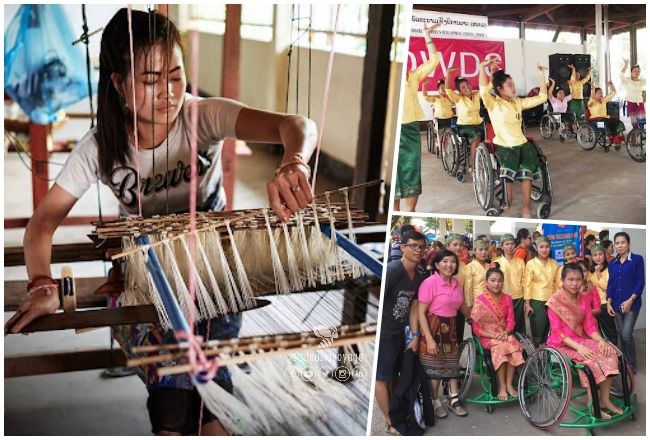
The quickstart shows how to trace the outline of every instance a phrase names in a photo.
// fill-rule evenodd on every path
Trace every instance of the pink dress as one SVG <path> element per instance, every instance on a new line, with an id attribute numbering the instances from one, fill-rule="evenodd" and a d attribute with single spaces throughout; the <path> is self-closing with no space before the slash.
<path id="1" fill-rule="evenodd" d="M 616 350 L 608 357 L 600 354 L 599 344 L 591 338 L 592 333 L 598 332 L 596 321 L 591 312 L 591 298 L 586 295 L 580 295 L 580 300 L 578 305 L 573 304 L 563 290 L 558 290 L 549 300 L 546 304 L 550 327 L 550 333 L 547 341 L 547 345 L 556 349 L 565 354 L 576 363 L 588 366 L 593 373 L 596 383 L 602 382 L 605 378 L 619 373 Z M 565 336 L 585 346 L 598 355 L 597 360 L 587 360 L 575 350 L 567 346 L 562 342 Z M 588 387 L 588 380 L 583 370 L 578 370 L 580 380 L 582 387 Z"/>
<path id="2" fill-rule="evenodd" d="M 512 299 L 509 295 L 501 293 L 501 300 L 497 302 L 493 300 L 487 292 L 478 296 L 475 301 L 472 311 L 472 328 L 474 333 L 479 339 L 481 346 L 485 349 L 490 350 L 491 357 L 494 368 L 497 369 L 505 362 L 516 367 L 524 363 L 523 354 L 522 355 L 523 348 L 520 342 L 514 336 L 509 335 L 506 340 L 501 340 L 490 338 L 483 336 L 486 332 L 490 334 L 513 331 L 515 325 L 513 304 Z"/>
<path id="3" fill-rule="evenodd" d="M 581 292 L 581 296 L 585 297 L 584 301 L 588 302 L 592 311 L 596 311 L 601 312 L 601 303 L 600 296 L 598 290 L 596 286 L 592 286 L 592 289 Z"/>

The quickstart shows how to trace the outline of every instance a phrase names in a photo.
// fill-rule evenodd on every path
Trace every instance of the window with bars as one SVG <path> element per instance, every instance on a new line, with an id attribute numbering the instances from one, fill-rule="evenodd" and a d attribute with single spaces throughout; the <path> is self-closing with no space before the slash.
<path id="1" fill-rule="evenodd" d="M 273 41 L 274 8 L 273 4 L 264 3 L 262 4 L 242 4 L 240 36 L 245 39 L 269 42 Z M 183 29 L 196 29 L 201 32 L 212 33 L 219 35 L 223 35 L 225 30 L 226 4 L 211 5 L 207 4 L 201 4 L 197 5 L 178 5 L 182 8 L 183 24 Z"/>

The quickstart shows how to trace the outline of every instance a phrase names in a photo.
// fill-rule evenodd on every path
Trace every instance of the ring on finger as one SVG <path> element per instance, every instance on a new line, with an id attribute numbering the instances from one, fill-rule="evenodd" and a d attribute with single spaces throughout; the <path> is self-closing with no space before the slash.
<path id="1" fill-rule="evenodd" d="M 298 185 L 297 185 L 291 188 L 292 193 L 293 192 L 296 193 L 301 191 L 301 187 Z"/>

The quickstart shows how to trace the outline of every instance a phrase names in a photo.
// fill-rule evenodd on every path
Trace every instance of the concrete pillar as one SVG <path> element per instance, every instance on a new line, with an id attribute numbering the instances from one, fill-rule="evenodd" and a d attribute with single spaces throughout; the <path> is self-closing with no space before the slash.
<path id="1" fill-rule="evenodd" d="M 604 55 L 605 59 L 604 66 L 604 83 L 605 83 L 602 87 L 606 87 L 611 77 L 610 70 L 611 72 L 610 55 L 610 37 L 611 39 L 609 24 L 609 15 L 608 4 L 602 5 L 603 11 L 603 28 L 604 50 Z M 609 89 L 602 88 L 607 91 L 609 93 Z"/>
<path id="2" fill-rule="evenodd" d="M 524 40 L 525 38 L 525 22 L 523 21 L 523 17 L 520 17 L 519 28 L 519 38 L 520 40 Z"/>
<path id="3" fill-rule="evenodd" d="M 637 27 L 635 23 L 631 23 L 630 26 L 630 66 L 633 66 L 637 64 L 638 53 L 637 40 Z"/>
<path id="4" fill-rule="evenodd" d="M 604 81 L 605 75 L 603 74 L 603 70 L 605 66 L 605 58 L 603 48 L 603 34 L 602 23 L 603 25 L 602 4 L 595 4 L 595 25 L 596 47 L 596 60 L 598 71 L 598 87 L 604 88 L 606 81 Z"/>
<path id="5" fill-rule="evenodd" d="M 491 233 L 490 229 L 491 221 L 487 220 L 474 220 L 473 225 L 473 235 L 475 239 L 479 235 L 483 234 L 487 235 L 491 240 Z"/>
<path id="6" fill-rule="evenodd" d="M 452 232 L 457 233 L 463 235 L 466 233 L 465 230 L 465 220 L 463 219 L 452 219 L 452 226 L 453 224 Z"/>
<path id="7" fill-rule="evenodd" d="M 438 240 L 444 243 L 444 239 L 448 233 L 447 231 L 446 220 L 444 219 L 439 219 L 439 229 Z"/>

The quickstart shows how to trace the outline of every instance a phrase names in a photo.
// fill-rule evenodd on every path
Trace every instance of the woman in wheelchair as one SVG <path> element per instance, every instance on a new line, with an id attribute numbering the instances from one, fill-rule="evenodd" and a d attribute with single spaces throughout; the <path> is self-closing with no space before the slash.
<path id="1" fill-rule="evenodd" d="M 513 386 L 513 380 L 516 367 L 524 363 L 522 345 L 513 335 L 515 325 L 513 303 L 509 295 L 503 293 L 504 275 L 500 269 L 498 263 L 494 263 L 493 267 L 486 272 L 485 282 L 487 290 L 476 298 L 472 310 L 472 328 L 474 333 L 478 338 L 481 345 L 485 350 L 489 350 L 493 366 L 497 373 L 498 391 L 497 398 L 503 401 L 507 400 L 509 395 L 513 397 L 518 397 L 518 393 Z"/>
<path id="2" fill-rule="evenodd" d="M 568 82 L 572 99 L 569 104 L 569 111 L 576 115 L 577 120 L 584 121 L 585 116 L 584 113 L 584 106 L 583 95 L 584 85 L 591 77 L 592 70 L 590 66 L 585 77 L 581 78 L 579 73 L 572 64 L 568 65 L 572 72 L 571 78 Z"/>
<path id="3" fill-rule="evenodd" d="M 423 82 L 423 87 L 422 92 L 426 101 L 432 104 L 434 110 L 433 114 L 436 119 L 439 132 L 446 128 L 451 128 L 452 118 L 454 117 L 453 108 L 453 103 L 448 96 L 445 89 L 445 80 L 440 80 L 437 85 L 439 95 L 429 95 L 426 86 L 428 81 Z"/>
<path id="4" fill-rule="evenodd" d="M 446 92 L 450 100 L 455 104 L 456 110 L 458 131 L 459 135 L 467 137 L 470 147 L 469 164 L 468 171 L 471 172 L 474 161 L 474 153 L 476 148 L 483 138 L 484 134 L 483 119 L 480 115 L 480 100 L 478 91 L 473 91 L 470 84 L 466 79 L 456 78 L 455 83 L 457 92 L 452 89 L 452 83 L 453 73 L 459 71 L 460 67 L 449 67 L 447 71 L 447 75 L 445 84 Z"/>
<path id="5" fill-rule="evenodd" d="M 612 144 L 614 144 L 616 150 L 619 150 L 624 140 L 623 134 L 625 130 L 624 124 L 617 118 L 611 118 L 607 111 L 607 103 L 611 101 L 616 94 L 616 88 L 610 79 L 609 84 L 611 92 L 603 97 L 603 90 L 592 83 L 591 96 L 588 102 L 588 107 L 590 115 L 589 121 L 593 123 L 600 121 L 604 121 L 606 126 L 608 135 L 612 136 Z"/>
<path id="6" fill-rule="evenodd" d="M 562 288 L 553 295 L 547 303 L 547 311 L 550 324 L 550 333 L 546 342 L 548 346 L 555 348 L 575 362 L 589 367 L 600 390 L 600 404 L 601 408 L 616 414 L 622 414 L 623 410 L 610 401 L 610 392 L 613 378 L 619 374 L 616 350 L 600 335 L 588 299 L 580 294 L 584 281 L 582 269 L 576 263 L 569 263 L 562 268 Z M 592 398 L 587 377 L 581 369 L 577 369 L 581 385 L 588 389 L 588 401 L 591 406 Z M 601 418 L 610 419 L 611 415 L 602 410 Z"/>
<path id="7" fill-rule="evenodd" d="M 461 287 L 455 277 L 458 269 L 458 257 L 451 251 L 446 249 L 437 254 L 434 260 L 435 273 L 421 284 L 418 294 L 418 313 L 421 331 L 423 338 L 420 339 L 419 354 L 420 361 L 428 377 L 431 381 L 435 417 L 442 418 L 448 416 L 438 397 L 438 392 L 441 380 L 448 379 L 450 388 L 448 409 L 458 416 L 466 416 L 467 412 L 459 399 L 459 379 L 460 367 L 459 340 L 456 329 L 457 313 L 460 309 L 465 317 L 469 318 L 471 311 L 465 304 Z"/>
<path id="8" fill-rule="evenodd" d="M 568 112 L 568 107 L 569 103 L 572 99 L 572 95 L 567 95 L 564 89 L 560 87 L 555 88 L 555 80 L 549 77 L 548 97 L 552 107 L 552 111 L 555 113 L 561 113 L 560 117 L 565 126 L 572 131 L 577 130 L 577 123 L 575 120 L 573 113 Z"/>
<path id="9" fill-rule="evenodd" d="M 493 142 L 497 147 L 495 153 L 500 166 L 500 177 L 508 178 L 507 189 L 508 198 L 512 204 L 513 196 L 512 186 L 515 180 L 521 181 L 522 185 L 524 208 L 523 206 L 522 218 L 532 218 L 530 202 L 532 187 L 532 180 L 541 176 L 539 163 L 540 159 L 534 145 L 526 139 L 522 127 L 522 111 L 540 105 L 547 100 L 545 75 L 543 67 L 538 66 L 540 90 L 539 95 L 532 97 L 520 98 L 516 96 L 515 84 L 511 77 L 501 70 L 495 72 L 492 76 L 492 87 L 488 82 L 486 68 L 502 63 L 498 59 L 490 58 L 481 62 L 481 67 L 479 71 L 480 95 L 487 109 L 495 134 Z M 493 87 L 497 97 L 491 93 Z"/>

